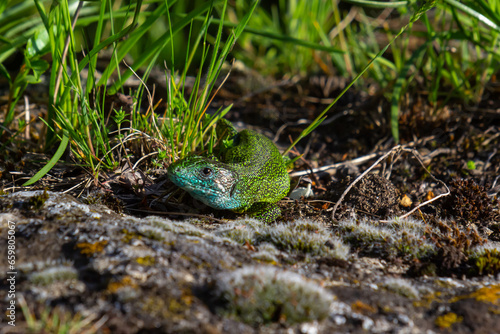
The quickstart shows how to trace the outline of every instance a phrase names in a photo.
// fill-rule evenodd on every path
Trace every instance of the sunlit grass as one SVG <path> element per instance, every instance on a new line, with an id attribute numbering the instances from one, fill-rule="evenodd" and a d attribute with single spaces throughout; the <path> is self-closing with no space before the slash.
<path id="1" fill-rule="evenodd" d="M 228 1 L 200 2 L 194 9 L 172 17 L 170 12 L 176 2 L 155 1 L 147 4 L 140 1 L 131 5 L 122 4 L 116 9 L 111 1 L 87 4 L 83 2 L 67 1 L 52 3 L 48 1 L 37 0 L 29 6 L 23 2 L 6 10 L 0 18 L 5 22 L 9 16 L 31 15 L 34 19 L 32 25 L 17 26 L 5 33 L 0 50 L 0 59 L 6 59 L 15 52 L 19 46 L 24 46 L 24 58 L 21 71 L 12 79 L 3 64 L 0 69 L 9 80 L 11 97 L 0 133 L 14 125 L 15 108 L 28 85 L 38 84 L 44 71 L 49 78 L 49 91 L 48 112 L 43 121 L 46 127 L 45 136 L 45 149 L 60 146 L 47 165 L 24 185 L 28 185 L 38 180 L 52 168 L 69 146 L 74 155 L 75 162 L 84 166 L 96 179 L 101 169 L 113 169 L 119 166 L 120 157 L 128 156 L 127 143 L 139 140 L 154 141 L 153 147 L 171 160 L 181 157 L 194 150 L 211 150 L 214 140 L 210 130 L 218 119 L 228 111 L 229 107 L 210 115 L 206 111 L 212 99 L 216 80 L 228 55 L 256 7 L 257 1 L 225 39 L 221 38 L 225 32 L 223 24 Z M 171 61 L 175 68 L 165 68 L 169 99 L 165 110 L 158 110 L 151 92 L 144 84 L 161 53 L 171 50 Z M 116 109 L 111 116 L 105 108 L 106 98 L 119 92 L 131 96 L 130 110 Z M 189 31 L 184 59 L 175 63 L 174 40 L 179 32 Z M 196 80 L 190 96 L 186 99 L 184 85 L 188 71 L 193 64 L 193 59 L 199 60 Z M 97 58 L 108 49 L 112 50 L 111 60 L 97 78 Z M 123 88 L 128 79 L 134 75 L 143 83 L 135 92 L 125 92 Z M 218 8 L 220 22 L 214 39 L 209 36 L 209 28 L 213 26 L 214 7 Z M 148 36 L 148 47 L 137 53 L 137 43 Z M 161 34 L 148 34 L 159 22 L 164 22 Z M 137 55 L 129 65 L 124 60 L 131 52 Z M 80 72 L 88 68 L 86 81 L 82 82 Z M 201 17 L 204 23 L 196 29 L 192 27 Z M 81 51 L 76 45 L 83 40 L 85 44 Z M 52 62 L 46 61 L 46 55 L 51 55 Z M 12 30 L 18 31 L 18 35 L 11 35 Z"/>
<path id="2" fill-rule="evenodd" d="M 18 136 L 29 125 L 16 114 L 27 87 L 39 84 L 44 74 L 48 81 L 47 113 L 44 117 L 43 150 L 55 152 L 51 160 L 29 183 L 33 183 L 49 171 L 70 147 L 76 163 L 85 166 L 96 179 L 101 169 L 114 170 L 129 153 L 128 147 L 135 141 L 149 142 L 151 156 L 159 166 L 162 159 L 173 160 L 195 151 L 210 153 L 214 145 L 213 126 L 231 107 L 208 114 L 207 110 L 218 88 L 215 83 L 230 52 L 238 59 L 245 61 L 263 74 L 307 77 L 312 74 L 339 75 L 353 80 L 296 139 L 292 146 L 311 132 L 324 120 L 332 106 L 353 84 L 362 89 L 365 82 L 376 82 L 391 105 L 390 124 L 395 141 L 399 141 L 399 119 L 402 112 L 409 109 L 413 100 L 405 97 L 414 94 L 424 96 L 435 115 L 450 101 L 460 101 L 468 106 L 480 103 L 499 68 L 500 7 L 496 2 L 447 0 L 439 2 L 426 1 L 419 8 L 415 2 L 393 1 L 278 1 L 269 5 L 237 0 L 229 6 L 227 1 L 195 1 L 194 10 L 179 1 L 138 1 L 129 4 L 110 0 L 98 2 L 36 0 L 32 2 L 14 1 L 0 8 L 0 71 L 9 84 L 9 97 L 1 118 L 0 137 L 9 138 L 1 143 L 1 150 L 12 149 Z M 124 89 L 127 80 L 134 77 L 146 82 L 154 66 L 164 65 L 168 96 L 165 109 L 160 110 L 158 100 L 144 84 L 134 91 Z M 131 110 L 117 110 L 110 116 L 104 108 L 106 97 L 118 93 L 132 97 Z M 18 72 L 10 72 L 4 63 L 15 55 L 23 58 Z M 97 61 L 103 53 L 111 53 L 110 60 L 97 77 Z M 186 77 L 193 72 L 197 78 L 189 97 L 185 93 Z M 89 71 L 85 82 L 80 75 L 85 68 Z M 395 17 L 402 23 L 394 27 Z"/>

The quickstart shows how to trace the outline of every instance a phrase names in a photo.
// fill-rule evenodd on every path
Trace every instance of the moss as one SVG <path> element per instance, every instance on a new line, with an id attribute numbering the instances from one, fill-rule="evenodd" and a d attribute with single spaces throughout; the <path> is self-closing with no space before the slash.
<path id="1" fill-rule="evenodd" d="M 108 242 L 107 240 L 101 240 L 103 241 L 98 241 L 94 243 L 89 243 L 85 242 L 76 244 L 76 246 L 75 247 L 79 249 L 81 254 L 82 254 L 88 257 L 92 257 L 93 255 L 97 253 L 101 253 L 104 249 Z"/>
<path id="2" fill-rule="evenodd" d="M 437 248 L 437 253 L 432 260 L 437 266 L 438 270 L 438 274 L 449 275 L 451 270 L 460 271 L 462 266 L 467 263 L 470 250 L 474 247 L 482 245 L 486 240 L 481 237 L 473 225 L 466 228 L 454 221 L 436 221 L 436 229 L 432 230 L 427 233 L 427 237 L 432 240 Z"/>
<path id="3" fill-rule="evenodd" d="M 403 221 L 393 220 L 388 223 L 382 223 L 374 221 L 349 219 L 339 222 L 338 228 L 344 241 L 348 242 L 360 249 L 362 253 L 371 256 L 381 256 L 387 258 L 392 258 L 397 256 L 401 256 L 408 260 L 426 258 L 434 254 L 436 250 L 433 244 L 428 241 L 424 238 L 424 233 L 425 227 L 423 222 L 417 222 L 414 220 Z"/>
<path id="4" fill-rule="evenodd" d="M 215 284 L 215 294 L 220 300 L 224 306 L 216 311 L 255 326 L 263 323 L 280 322 L 290 324 L 323 319 L 328 316 L 330 306 L 334 299 L 332 295 L 315 283 L 297 274 L 287 271 L 283 271 L 273 267 L 253 267 L 249 266 L 227 273 L 219 275 Z"/>
<path id="5" fill-rule="evenodd" d="M 412 276 L 424 276 L 433 277 L 438 275 L 438 268 L 435 263 L 433 263 L 429 261 L 424 261 L 426 262 L 413 262 L 407 273 L 411 275 Z"/>
<path id="6" fill-rule="evenodd" d="M 491 248 L 482 246 L 484 247 L 477 247 L 470 252 L 470 262 L 474 267 L 474 274 L 483 275 L 497 275 L 500 271 L 500 250 L 496 248 Z"/>
<path id="7" fill-rule="evenodd" d="M 326 227 L 320 223 L 306 220 L 299 220 L 292 223 L 264 224 L 255 220 L 240 220 L 235 224 L 222 226 L 216 233 L 220 236 L 229 238 L 241 244 L 248 244 L 254 246 L 258 246 L 265 243 L 274 245 L 278 249 L 297 254 L 304 254 L 312 256 L 328 256 L 345 260 L 349 253 L 349 248 L 336 236 Z"/>
<path id="8" fill-rule="evenodd" d="M 450 328 L 453 324 L 462 322 L 463 318 L 463 317 L 457 315 L 456 313 L 451 312 L 437 317 L 435 321 L 436 326 L 440 327 L 442 329 Z"/>
<path id="9" fill-rule="evenodd" d="M 165 231 L 186 235 L 198 237 L 203 237 L 207 235 L 207 233 L 201 229 L 197 227 L 192 223 L 188 222 L 175 222 L 170 220 L 152 216 L 153 217 L 145 217 L 144 222 L 148 224 L 152 227 L 156 227 Z"/>
<path id="10" fill-rule="evenodd" d="M 444 216 L 454 217 L 460 223 L 464 224 L 470 222 L 477 222 L 484 223 L 490 221 L 493 215 L 492 206 L 492 201 L 488 196 L 484 187 L 476 184 L 474 180 L 455 179 L 450 184 L 450 196 L 445 197 L 443 205 Z"/>
<path id="11" fill-rule="evenodd" d="M 147 238 L 152 240 L 163 241 L 170 241 L 172 238 L 171 234 L 167 231 L 161 228 L 147 225 L 143 225 L 145 226 L 139 226 L 138 228 L 138 232 L 143 236 Z"/>
<path id="12" fill-rule="evenodd" d="M 260 262 L 264 262 L 270 264 L 275 265 L 279 263 L 277 256 L 279 252 L 275 247 L 274 245 L 268 243 L 264 243 L 259 246 L 258 251 L 259 252 L 257 252 L 251 255 L 252 259 L 256 260 Z"/>
<path id="13" fill-rule="evenodd" d="M 50 196 L 47 192 L 45 189 L 42 194 L 31 196 L 28 202 L 29 208 L 35 210 L 40 210 L 43 206 L 44 204 Z"/>
<path id="14" fill-rule="evenodd" d="M 93 192 L 93 193 L 84 198 L 83 197 L 83 202 L 88 205 L 97 204 L 103 205 L 107 207 L 115 212 L 120 214 L 123 213 L 125 206 L 122 200 L 118 199 L 112 192 L 105 192 L 101 193 L 97 192 Z"/>

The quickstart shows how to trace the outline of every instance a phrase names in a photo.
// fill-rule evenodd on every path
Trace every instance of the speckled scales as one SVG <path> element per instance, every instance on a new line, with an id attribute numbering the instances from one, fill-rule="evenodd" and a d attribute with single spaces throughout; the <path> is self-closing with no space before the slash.
<path id="1" fill-rule="evenodd" d="M 231 164 L 238 173 L 243 182 L 238 182 L 235 189 L 239 196 L 247 197 L 246 201 L 251 205 L 256 202 L 264 202 L 275 203 L 288 194 L 290 181 L 287 171 L 281 155 L 275 145 L 267 138 L 262 135 L 250 130 L 243 130 L 238 135 L 238 141 L 236 146 L 228 150 L 224 155 L 223 161 L 228 164 Z"/>
<path id="2" fill-rule="evenodd" d="M 281 212 L 275 203 L 288 194 L 290 182 L 285 162 L 275 145 L 266 137 L 251 130 L 244 130 L 237 133 L 229 122 L 224 121 L 217 124 L 223 128 L 230 125 L 228 133 L 232 137 L 233 143 L 229 148 L 221 149 L 219 161 L 201 157 L 188 157 L 169 166 L 169 177 L 176 184 L 187 191 L 194 197 L 215 208 L 232 210 L 238 212 L 244 212 L 268 222 L 276 219 Z M 209 178 L 201 175 L 204 168 L 210 168 L 213 172 Z"/>

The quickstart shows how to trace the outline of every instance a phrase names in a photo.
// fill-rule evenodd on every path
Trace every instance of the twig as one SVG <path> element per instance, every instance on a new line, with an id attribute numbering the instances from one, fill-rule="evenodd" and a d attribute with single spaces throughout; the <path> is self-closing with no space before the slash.
<path id="1" fill-rule="evenodd" d="M 148 154 L 143 156 L 133 165 L 132 170 L 136 170 L 135 169 L 140 163 L 141 162 L 145 159 L 149 158 L 151 156 L 156 155 L 160 152 L 155 151 L 153 152 L 152 152 Z"/>
<path id="2" fill-rule="evenodd" d="M 401 216 L 398 217 L 398 219 L 402 219 L 407 217 L 417 210 L 426 205 L 442 197 L 446 196 L 450 194 L 450 191 L 446 184 L 442 181 L 436 178 L 433 174 L 428 171 L 420 157 L 418 153 L 419 152 L 414 149 L 404 149 L 406 148 L 402 149 L 407 152 L 412 153 L 414 157 L 415 157 L 422 167 L 429 175 L 433 180 L 437 182 L 442 184 L 445 188 L 446 189 L 446 193 L 441 194 L 431 199 L 420 204 L 405 214 Z"/>
<path id="3" fill-rule="evenodd" d="M 320 167 L 312 169 L 313 170 L 299 171 L 291 173 L 290 172 L 290 177 L 297 177 L 306 175 L 312 172 L 312 173 L 316 173 L 338 168 L 344 166 L 351 164 L 354 165 L 362 164 L 363 163 L 378 156 L 380 154 L 378 153 L 373 153 L 368 155 L 353 159 L 354 160 L 346 161 L 330 165 Z"/>
<path id="4" fill-rule="evenodd" d="M 358 182 L 370 171 L 382 161 L 392 154 L 396 154 L 396 157 L 391 163 L 389 175 L 396 160 L 400 157 L 402 152 L 411 153 L 417 160 L 422 167 L 429 175 L 432 179 L 438 183 L 442 184 L 445 188 L 446 192 L 420 204 L 405 214 L 396 219 L 403 219 L 407 217 L 417 210 L 426 205 L 430 203 L 435 201 L 440 198 L 446 196 L 450 194 L 450 190 L 444 182 L 436 178 L 433 174 L 428 171 L 423 162 L 418 152 L 414 149 L 409 148 L 398 145 L 385 154 L 381 157 L 365 171 L 353 182 L 349 185 L 335 205 L 333 209 L 332 216 L 332 220 L 335 219 L 335 214 L 338 207 L 344 198 L 354 185 Z M 381 222 L 387 222 L 389 221 L 381 220 Z"/>

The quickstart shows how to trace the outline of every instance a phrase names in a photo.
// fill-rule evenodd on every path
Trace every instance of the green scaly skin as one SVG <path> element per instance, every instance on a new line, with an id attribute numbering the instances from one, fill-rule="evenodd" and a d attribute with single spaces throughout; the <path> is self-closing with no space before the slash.
<path id="1" fill-rule="evenodd" d="M 173 183 L 185 190 L 196 199 L 215 209 L 231 210 L 240 213 L 244 213 L 267 222 L 274 221 L 281 213 L 276 203 L 288 193 L 290 185 L 286 164 L 278 150 L 271 140 L 260 134 L 251 130 L 243 130 L 238 133 L 229 121 L 223 120 L 217 123 L 217 132 L 219 136 L 224 132 L 230 147 L 219 147 L 219 159 L 211 159 L 199 156 L 188 157 L 171 164 L 168 169 L 168 174 Z"/>

